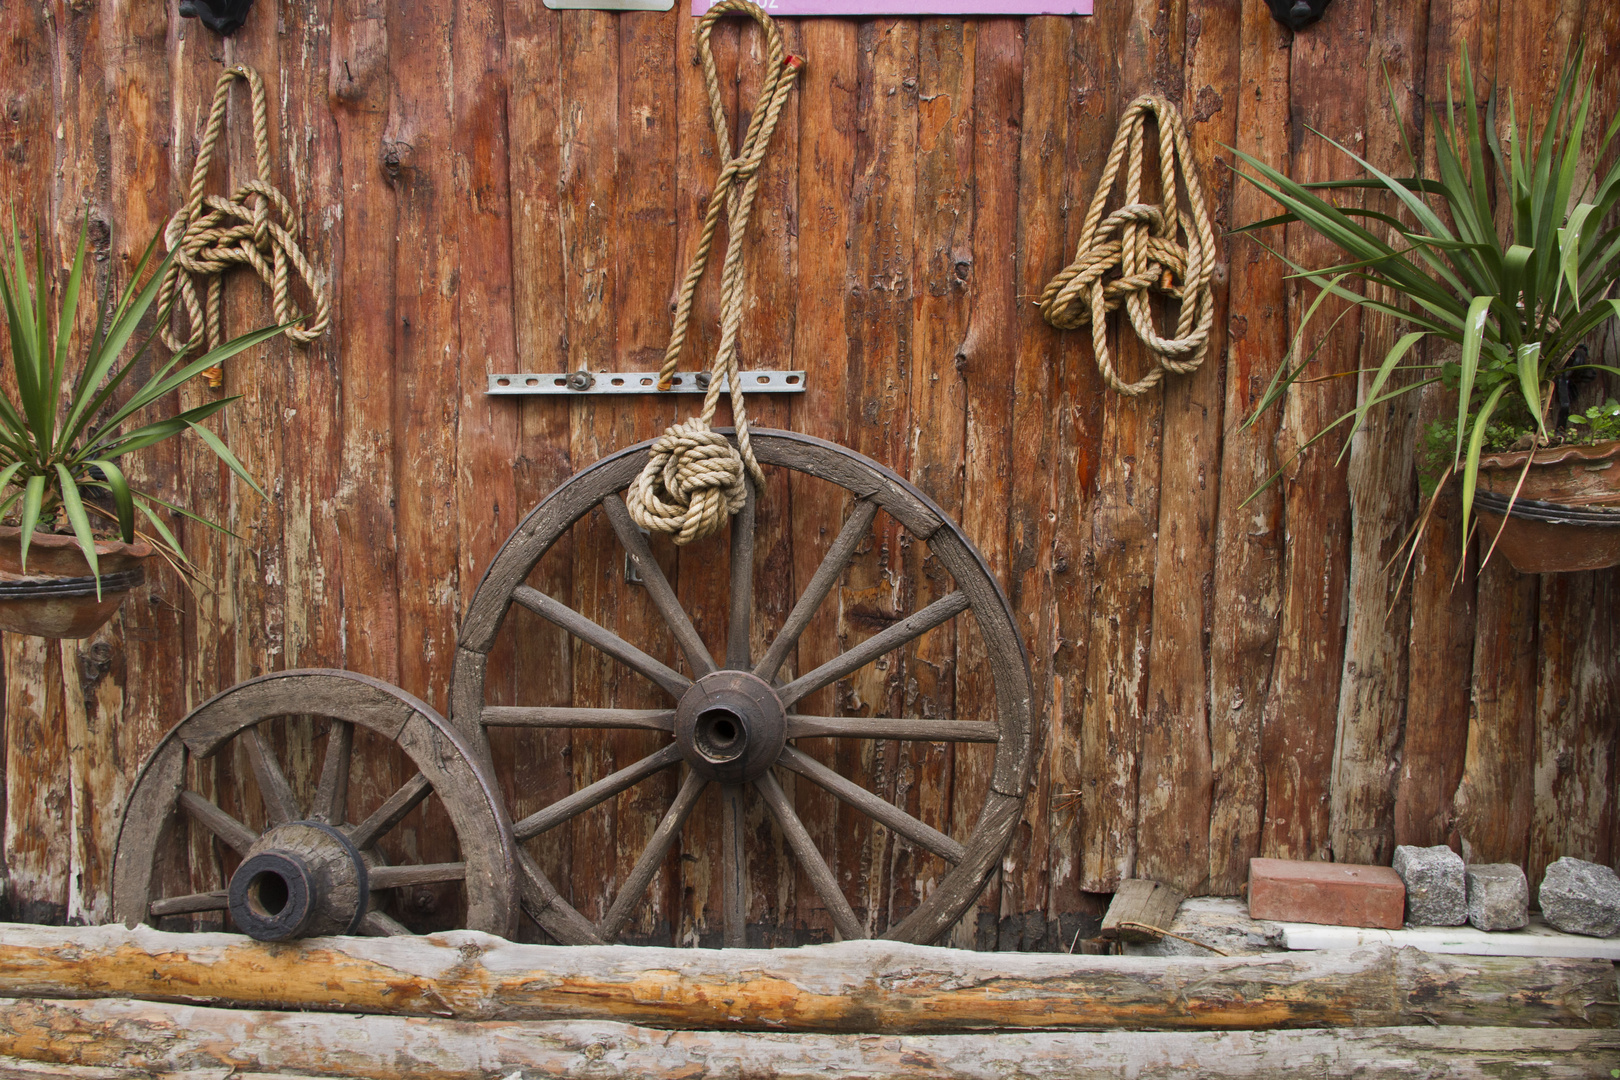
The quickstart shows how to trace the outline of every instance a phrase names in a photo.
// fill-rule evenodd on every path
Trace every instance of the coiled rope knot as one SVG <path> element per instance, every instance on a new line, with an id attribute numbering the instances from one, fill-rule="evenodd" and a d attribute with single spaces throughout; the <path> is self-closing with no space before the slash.
<path id="1" fill-rule="evenodd" d="M 209 119 L 196 160 L 187 204 L 170 218 L 164 231 L 165 247 L 175 255 L 159 290 L 160 309 L 177 296 L 187 326 L 184 336 L 165 327 L 162 338 L 171 350 L 214 348 L 223 343 L 223 274 L 236 265 L 249 265 L 271 289 L 274 318 L 281 325 L 299 318 L 290 298 L 289 282 L 295 270 L 312 297 L 314 312 L 303 327 L 289 327 L 285 336 L 303 346 L 320 336 L 330 325 L 330 307 L 325 291 L 318 286 L 314 269 L 299 247 L 293 206 L 270 181 L 267 104 L 262 79 L 254 69 L 239 64 L 224 72 L 218 82 Z M 229 198 L 204 194 L 209 168 L 223 127 L 231 82 L 238 78 L 250 84 L 257 177 L 242 183 Z M 210 386 L 219 387 L 223 377 L 216 366 L 205 373 Z M 200 283 L 206 283 L 206 305 L 199 295 Z"/>
<path id="2" fill-rule="evenodd" d="M 633 521 L 644 530 L 672 535 L 677 546 L 713 533 L 747 502 L 746 468 L 738 451 L 725 436 L 712 430 L 699 416 L 670 427 L 653 442 L 649 463 L 634 482 L 625 499 Z"/>
<path id="3" fill-rule="evenodd" d="M 742 252 L 753 205 L 761 180 L 760 167 L 784 105 L 803 63 L 799 57 L 785 55 L 781 34 L 768 14 L 749 0 L 720 0 L 702 17 L 694 31 L 706 84 L 721 166 L 708 206 L 700 239 L 681 288 L 672 331 L 657 388 L 668 392 L 686 339 L 695 293 L 706 267 L 722 209 L 727 212 L 728 238 L 720 285 L 721 333 L 700 415 L 669 428 L 654 444 L 647 466 L 625 494 L 632 518 L 642 529 L 674 535 L 674 544 L 683 545 L 710 535 L 746 504 L 748 480 L 762 488 L 765 477 L 752 452 L 736 343 L 746 299 Z M 710 43 L 711 30 L 720 16 L 742 13 L 756 20 L 764 33 L 767 57 L 765 79 L 746 134 L 733 154 L 719 78 Z M 728 385 L 737 446 L 710 428 L 716 412 L 722 380 Z"/>
<path id="4" fill-rule="evenodd" d="M 1144 94 L 1127 108 L 1085 222 L 1074 261 L 1048 283 L 1038 303 L 1044 318 L 1058 329 L 1072 329 L 1090 323 L 1097 364 L 1106 382 L 1117 391 L 1135 397 L 1159 383 L 1165 370 L 1189 374 L 1204 361 L 1214 313 L 1212 278 L 1215 241 L 1182 117 L 1166 99 Z M 1106 338 L 1106 313 L 1125 307 L 1133 329 L 1159 365 L 1137 382 L 1126 382 L 1115 371 Z M 1140 201 L 1146 117 L 1151 112 L 1157 118 L 1164 207 Z M 1158 333 L 1148 297 L 1155 293 L 1182 302 L 1175 336 L 1167 338 Z M 1129 153 L 1124 206 L 1102 217 L 1121 164 Z M 1178 195 L 1178 176 L 1190 211 L 1184 221 Z M 1185 245 L 1177 239 L 1178 231 L 1186 235 Z"/>

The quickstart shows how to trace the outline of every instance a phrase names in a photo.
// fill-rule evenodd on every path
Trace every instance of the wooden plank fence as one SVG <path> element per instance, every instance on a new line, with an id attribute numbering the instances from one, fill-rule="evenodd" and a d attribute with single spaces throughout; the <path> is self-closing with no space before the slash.
<path id="1" fill-rule="evenodd" d="M 1524 103 L 1545 98 L 1571 43 L 1586 38 L 1603 118 L 1620 108 L 1620 8 L 1593 0 L 1464 0 L 1338 5 L 1297 37 L 1239 0 L 1099 0 L 1094 18 L 787 20 L 788 49 L 808 59 L 768 160 L 747 262 L 752 298 L 741 341 L 744 366 L 806 368 L 807 394 L 751 401 L 755 421 L 843 442 L 909 478 L 965 526 L 1010 597 L 1035 673 L 1041 751 L 1022 824 L 990 887 L 948 941 L 977 949 L 1061 949 L 1102 914 L 1098 895 L 1139 874 L 1197 894 L 1239 892 L 1252 855 L 1387 862 L 1396 843 L 1467 843 L 1476 857 L 1541 868 L 1562 854 L 1614 863 L 1620 671 L 1616 572 L 1525 578 L 1501 563 L 1460 572 L 1456 508 L 1443 507 L 1402 594 L 1382 570 L 1416 513 L 1413 436 L 1445 403 L 1425 397 L 1378 419 L 1337 465 L 1334 447 L 1285 465 L 1301 440 L 1356 399 L 1355 378 L 1328 379 L 1245 427 L 1309 300 L 1261 247 L 1223 232 L 1272 211 L 1231 173 L 1231 146 L 1306 178 L 1345 176 L 1346 161 L 1312 129 L 1395 165 L 1401 157 L 1389 87 L 1409 128 L 1444 97 L 1462 48 Z M 533 0 L 260 0 L 242 32 L 224 41 L 166 5 L 48 0 L 0 6 L 0 195 L 21 222 L 41 220 L 62 273 L 86 213 L 101 282 L 123 286 L 145 242 L 180 204 L 220 66 L 251 63 L 269 88 L 275 180 L 297 205 L 307 248 L 333 298 L 333 332 L 305 350 L 278 343 L 228 366 L 220 430 L 272 497 L 261 501 L 183 442 L 144 456 L 138 478 L 236 531 L 238 544 L 188 525 L 184 537 L 211 589 L 158 574 L 102 633 L 81 643 L 5 638 L 5 864 L 13 919 L 103 922 L 121 802 L 146 751 L 191 707 L 239 679 L 290 666 L 340 666 L 380 677 L 446 708 L 457 626 L 485 565 L 530 507 L 580 466 L 662 431 L 693 399 L 500 399 L 483 394 L 488 372 L 656 368 L 717 164 L 687 13 L 552 12 Z M 1121 109 L 1145 90 L 1177 101 L 1187 117 L 1221 239 L 1215 336 L 1204 368 L 1134 401 L 1105 389 L 1085 335 L 1054 332 L 1031 301 L 1069 258 Z M 974 715 L 994 700 L 982 643 L 962 630 L 936 634 L 816 697 L 818 712 Z M 798 648 L 800 673 L 939 596 L 929 559 L 884 520 Z M 612 662 L 518 612 L 518 632 L 492 655 L 490 703 L 654 705 Z M 928 863 L 879 826 L 801 784 L 800 810 L 859 914 L 885 923 L 928 889 Z M 666 776 L 535 844 L 537 857 L 576 906 L 599 915 L 675 792 Z M 836 534 L 846 506 L 829 485 L 776 484 L 761 501 L 755 650 L 769 640 Z M 604 521 L 590 522 L 543 564 L 534 583 L 661 657 L 676 652 L 645 595 L 623 589 L 623 561 Z M 706 795 L 628 936 L 682 945 L 719 940 L 719 806 Z M 649 734 L 508 730 L 495 743 L 519 815 L 647 752 Z M 963 827 L 989 778 L 939 744 L 872 743 L 837 764 L 940 828 Z M 752 942 L 824 940 L 831 924 L 758 806 L 749 808 Z M 705 639 L 723 641 L 726 583 L 703 546 L 659 556 Z M 758 89 L 762 53 L 754 31 L 731 24 L 714 36 L 728 106 L 740 132 Z M 1386 348 L 1395 326 L 1352 314 L 1323 348 L 1323 372 L 1348 373 Z M 400 760 L 362 739 L 350 803 L 374 805 L 403 780 Z M 245 767 L 227 759 L 189 778 L 250 820 L 257 811 Z M 326 725 L 305 718 L 277 732 L 289 774 L 316 774 Z M 401 843 L 427 862 L 450 857 L 447 822 L 430 811 L 407 822 Z M 269 320 L 263 290 L 239 279 L 227 287 L 231 328 Z M 704 284 L 687 367 L 716 346 L 717 288 Z M 232 180 L 252 172 L 244 102 L 233 103 L 228 154 Z M 410 899 L 420 926 L 453 925 L 456 913 L 427 888 Z M 223 867 L 201 841 L 181 874 L 217 889 Z M 1270 238 L 1296 260 L 1333 257 L 1307 233 Z M 1141 372 L 1148 357 L 1126 338 L 1119 364 Z M 1277 468 L 1282 481 L 1243 502 Z"/>

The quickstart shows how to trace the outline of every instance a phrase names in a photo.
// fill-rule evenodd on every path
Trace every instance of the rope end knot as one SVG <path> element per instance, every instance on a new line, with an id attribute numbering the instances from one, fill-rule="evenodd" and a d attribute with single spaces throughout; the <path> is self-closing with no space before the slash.
<path id="1" fill-rule="evenodd" d="M 633 521 L 644 530 L 670 535 L 679 547 L 713 534 L 747 502 L 746 471 L 741 455 L 726 437 L 712 430 L 699 416 L 670 427 L 653 443 L 646 466 L 626 492 L 625 501 Z"/>

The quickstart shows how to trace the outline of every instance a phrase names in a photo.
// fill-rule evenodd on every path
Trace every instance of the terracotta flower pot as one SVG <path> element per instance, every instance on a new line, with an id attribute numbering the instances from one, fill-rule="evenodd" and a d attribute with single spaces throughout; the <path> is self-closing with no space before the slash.
<path id="1" fill-rule="evenodd" d="M 155 551 L 145 541 L 128 544 L 113 540 L 97 541 L 96 549 L 101 580 L 101 597 L 96 596 L 96 583 L 74 536 L 35 533 L 30 545 L 27 575 L 21 569 L 19 529 L 0 525 L 0 629 L 51 638 L 85 638 L 108 621 L 130 591 L 144 581 L 144 563 Z"/>
<path id="2" fill-rule="evenodd" d="M 1536 451 L 1521 488 L 1518 484 L 1530 451 L 1502 453 L 1481 457 L 1475 508 L 1480 518 L 1482 543 L 1488 547 L 1502 528 L 1498 549 L 1520 573 L 1541 573 L 1590 570 L 1620 565 L 1620 440 L 1589 446 L 1563 446 Z M 1517 487 L 1519 492 L 1503 527 L 1503 512 Z"/>

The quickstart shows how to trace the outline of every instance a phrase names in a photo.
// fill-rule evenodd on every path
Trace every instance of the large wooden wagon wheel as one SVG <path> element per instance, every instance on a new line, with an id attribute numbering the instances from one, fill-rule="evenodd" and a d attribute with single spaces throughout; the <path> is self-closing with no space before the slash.
<path id="1" fill-rule="evenodd" d="M 507 539 L 471 600 L 460 634 L 452 691 L 452 715 L 459 729 L 488 752 L 487 727 L 650 729 L 670 735 L 667 745 L 515 821 L 521 904 L 554 939 L 567 944 L 611 943 L 627 925 L 707 784 L 720 784 L 723 941 L 728 947 L 745 944 L 747 870 L 741 818 L 748 788 L 762 799 L 843 939 L 868 936 L 775 773 L 788 769 L 943 861 L 948 869 L 917 907 L 879 935 L 926 944 L 948 929 L 981 892 L 1020 817 L 1032 752 L 1032 679 L 1009 605 L 981 556 L 952 521 L 916 488 L 870 459 L 829 442 L 787 432 L 754 429 L 751 436 L 758 461 L 832 482 L 854 496 L 852 510 L 765 654 L 750 655 L 755 519 L 753 500 L 731 520 L 729 610 L 725 655 L 713 658 L 620 496 L 647 462 L 649 443 L 624 450 L 576 474 L 545 499 Z M 845 678 L 970 610 L 984 642 L 996 686 L 994 719 L 836 717 L 801 715 L 795 708 L 808 694 Z M 816 668 L 783 683 L 779 674 L 810 621 L 851 563 L 881 509 L 922 542 L 955 581 L 952 591 Z M 667 707 L 649 710 L 491 705 L 485 696 L 487 660 L 509 611 L 516 603 L 655 684 L 669 698 Z M 810 737 L 993 744 L 993 773 L 975 823 L 949 836 L 794 747 L 795 740 Z M 594 924 L 567 902 L 521 845 L 667 769 L 683 773 L 677 793 L 605 914 Z M 693 674 L 688 676 L 526 582 L 544 555 L 576 522 L 600 508 Z"/>
<path id="2" fill-rule="evenodd" d="M 115 916 L 129 924 L 194 913 L 228 911 L 236 928 L 264 941 L 346 932 L 385 936 L 412 932 L 377 906 L 391 890 L 458 881 L 464 894 L 465 927 L 510 937 L 517 918 L 514 848 L 503 806 L 461 736 L 428 705 L 405 692 L 369 677 L 333 669 L 275 673 L 238 684 L 198 707 L 169 732 L 145 763 L 127 805 L 115 854 L 113 903 Z M 210 759 L 238 741 L 257 781 L 266 828 L 257 830 L 208 797 L 186 787 L 188 758 Z M 184 844 L 187 821 L 196 823 L 241 858 L 226 889 L 162 896 L 163 860 Z M 417 807 L 435 795 L 450 819 L 462 857 L 455 862 L 388 866 L 378 845 Z M 332 721 L 310 806 L 300 807 L 294 782 L 283 769 L 263 725 L 274 718 L 297 715 L 325 716 Z M 376 806 L 360 808 L 349 820 L 349 784 L 356 726 L 398 747 L 418 772 Z"/>

